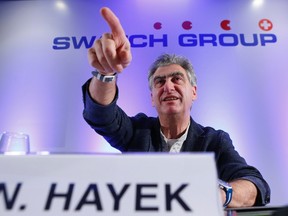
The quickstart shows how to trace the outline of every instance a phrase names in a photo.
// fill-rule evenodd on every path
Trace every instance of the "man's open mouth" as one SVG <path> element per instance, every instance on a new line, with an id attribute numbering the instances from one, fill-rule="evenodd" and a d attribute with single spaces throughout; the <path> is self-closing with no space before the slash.
<path id="1" fill-rule="evenodd" d="M 178 100 L 178 97 L 167 97 L 162 100 L 164 101 L 171 101 Z"/>

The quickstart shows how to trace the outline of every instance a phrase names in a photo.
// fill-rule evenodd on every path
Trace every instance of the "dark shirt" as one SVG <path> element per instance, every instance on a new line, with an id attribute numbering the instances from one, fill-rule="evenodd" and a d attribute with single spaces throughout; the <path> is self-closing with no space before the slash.
<path id="1" fill-rule="evenodd" d="M 103 106 L 95 102 L 90 96 L 87 90 L 88 81 L 82 88 L 83 92 L 84 109 L 83 116 L 86 121 L 97 133 L 101 135 L 115 148 L 123 152 L 168 152 L 169 150 L 166 143 L 160 133 L 160 123 L 158 118 L 153 117 L 149 117 L 142 113 L 137 114 L 136 116 L 130 117 L 116 104 L 118 97 L 118 89 L 114 101 L 109 105 Z M 260 173 L 255 167 L 248 165 L 243 157 L 241 157 L 234 147 L 228 133 L 221 130 L 216 130 L 210 127 L 204 127 L 194 121 L 191 116 L 190 125 L 186 139 L 182 145 L 181 152 L 214 152 L 217 169 L 219 178 L 229 182 L 236 179 L 245 179 L 254 183 L 258 190 L 258 194 L 255 205 L 265 205 L 270 202 L 270 190 L 269 186 Z"/>

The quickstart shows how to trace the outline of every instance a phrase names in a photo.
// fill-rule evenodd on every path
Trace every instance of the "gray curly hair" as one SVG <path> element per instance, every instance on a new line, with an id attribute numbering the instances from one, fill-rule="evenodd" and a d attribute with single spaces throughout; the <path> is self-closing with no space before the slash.
<path id="1" fill-rule="evenodd" d="M 159 67 L 168 66 L 174 64 L 180 65 L 186 72 L 189 80 L 192 86 L 197 86 L 197 80 L 196 75 L 193 68 L 192 64 L 190 62 L 186 57 L 180 56 L 173 54 L 163 54 L 159 56 L 152 64 L 149 69 L 148 77 L 149 85 L 149 89 L 152 90 L 153 83 L 153 79 L 152 78 L 155 72 Z"/>

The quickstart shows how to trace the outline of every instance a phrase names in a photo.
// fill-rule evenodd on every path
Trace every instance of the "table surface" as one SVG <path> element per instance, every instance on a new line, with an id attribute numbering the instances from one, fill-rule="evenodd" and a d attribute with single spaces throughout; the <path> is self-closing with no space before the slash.
<path id="1" fill-rule="evenodd" d="M 264 207 L 258 207 L 240 208 L 229 208 L 225 210 L 225 216 L 271 216 L 273 213 L 282 208 L 283 207 L 275 206 L 266 206 Z"/>

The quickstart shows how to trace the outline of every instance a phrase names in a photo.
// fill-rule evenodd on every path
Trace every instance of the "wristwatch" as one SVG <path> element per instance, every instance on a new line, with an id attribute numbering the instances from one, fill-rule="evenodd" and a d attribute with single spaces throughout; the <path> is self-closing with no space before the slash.
<path id="1" fill-rule="evenodd" d="M 99 72 L 100 71 L 95 70 L 93 72 L 92 70 L 92 75 L 97 79 L 103 82 L 108 83 L 113 81 L 116 80 L 117 75 L 116 71 L 113 75 L 104 75 Z"/>
<path id="2" fill-rule="evenodd" d="M 229 203 L 230 203 L 232 199 L 232 195 L 233 191 L 232 187 L 229 183 L 224 181 L 220 179 L 218 179 L 219 187 L 220 189 L 224 190 L 224 191 L 226 194 L 226 199 L 224 205 L 223 203 L 223 207 L 227 207 Z"/>

